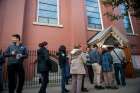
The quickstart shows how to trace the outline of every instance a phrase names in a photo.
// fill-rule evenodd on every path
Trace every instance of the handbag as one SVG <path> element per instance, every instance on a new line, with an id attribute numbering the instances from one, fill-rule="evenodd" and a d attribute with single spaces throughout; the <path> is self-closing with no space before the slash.
<path id="1" fill-rule="evenodd" d="M 49 57 L 49 61 L 47 62 L 49 62 L 49 66 L 50 72 L 54 72 L 52 73 L 58 72 L 58 66 L 57 62 L 56 62 L 50 58 Z"/>
<path id="2" fill-rule="evenodd" d="M 121 59 L 115 51 L 113 48 L 113 51 L 121 62 L 121 63 L 124 69 L 126 67 L 127 63 L 125 62 L 123 62 L 125 61 Z"/>

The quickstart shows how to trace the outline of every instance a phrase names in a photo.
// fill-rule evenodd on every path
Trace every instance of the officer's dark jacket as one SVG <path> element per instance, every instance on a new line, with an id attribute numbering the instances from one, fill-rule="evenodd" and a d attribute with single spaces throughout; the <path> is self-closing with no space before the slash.
<path id="1" fill-rule="evenodd" d="M 8 65 L 20 63 L 22 64 L 24 60 L 24 59 L 28 57 L 27 49 L 23 44 L 19 44 L 18 46 L 14 44 L 13 44 L 9 46 L 6 50 L 4 54 L 5 57 L 8 57 Z M 16 51 L 16 54 L 22 54 L 22 57 L 19 59 L 15 58 L 17 57 L 12 56 L 12 51 Z"/>

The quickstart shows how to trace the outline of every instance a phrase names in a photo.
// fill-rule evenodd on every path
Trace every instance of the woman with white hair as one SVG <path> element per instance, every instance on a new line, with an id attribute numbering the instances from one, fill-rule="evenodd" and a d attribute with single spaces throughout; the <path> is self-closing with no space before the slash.
<path id="1" fill-rule="evenodd" d="M 80 50 L 80 46 L 76 46 L 71 52 L 72 57 L 71 64 L 70 72 L 72 75 L 72 93 L 81 93 L 82 78 L 85 73 L 86 75 L 86 72 L 84 66 L 84 59 L 82 57 L 82 51 Z"/>

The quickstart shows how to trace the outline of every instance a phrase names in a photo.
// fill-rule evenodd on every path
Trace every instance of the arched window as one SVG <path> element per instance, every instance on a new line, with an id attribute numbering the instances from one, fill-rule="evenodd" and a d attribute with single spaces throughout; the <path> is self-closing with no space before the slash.
<path id="1" fill-rule="evenodd" d="M 130 23 L 131 19 L 130 21 L 130 15 L 128 11 L 127 13 L 127 10 L 124 4 L 121 4 L 120 7 L 121 14 L 125 14 L 123 21 L 125 30 L 127 33 L 133 33 L 132 28 L 131 21 Z"/>
<path id="2" fill-rule="evenodd" d="M 39 23 L 54 24 L 59 24 L 59 0 L 38 0 L 37 16 L 37 22 Z"/>
<path id="3" fill-rule="evenodd" d="M 97 29 L 101 29 L 99 30 L 103 29 L 103 28 L 102 24 L 103 26 L 102 21 L 101 15 L 100 4 L 100 0 L 86 0 L 86 10 L 88 21 L 88 28 Z"/>

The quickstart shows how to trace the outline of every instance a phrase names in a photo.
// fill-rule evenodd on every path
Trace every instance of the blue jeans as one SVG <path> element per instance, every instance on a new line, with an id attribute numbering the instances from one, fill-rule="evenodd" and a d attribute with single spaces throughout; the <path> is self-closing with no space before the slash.
<path id="1" fill-rule="evenodd" d="M 122 84 L 124 87 L 126 85 L 125 76 L 124 70 L 122 64 L 118 63 L 115 63 L 114 65 L 115 75 L 116 81 L 118 85 Z"/>
<path id="2" fill-rule="evenodd" d="M 66 90 L 65 86 L 66 82 L 66 67 L 65 66 L 61 68 L 61 77 L 62 75 L 61 84 L 61 90 L 62 92 L 60 93 L 65 93 L 65 88 Z"/>

